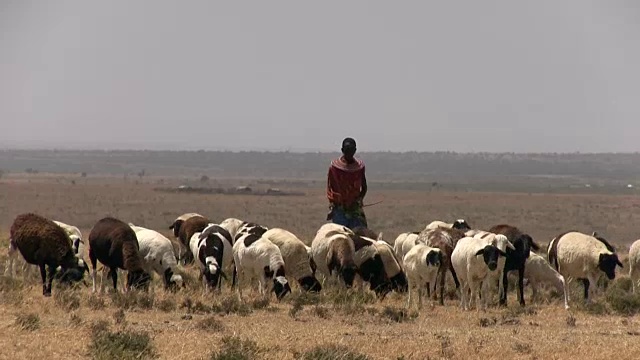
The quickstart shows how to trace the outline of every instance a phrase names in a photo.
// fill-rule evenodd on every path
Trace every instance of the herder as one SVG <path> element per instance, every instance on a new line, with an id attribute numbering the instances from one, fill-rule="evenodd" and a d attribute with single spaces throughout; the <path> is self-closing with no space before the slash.
<path id="1" fill-rule="evenodd" d="M 345 138 L 342 143 L 342 156 L 332 161 L 328 172 L 327 195 L 330 205 L 330 211 L 326 219 L 334 223 L 342 225 L 352 229 L 360 226 L 367 227 L 367 223 L 363 208 L 363 200 L 367 192 L 367 185 L 365 173 L 365 166 L 362 160 L 354 158 L 356 150 L 356 141 L 352 138 Z"/>

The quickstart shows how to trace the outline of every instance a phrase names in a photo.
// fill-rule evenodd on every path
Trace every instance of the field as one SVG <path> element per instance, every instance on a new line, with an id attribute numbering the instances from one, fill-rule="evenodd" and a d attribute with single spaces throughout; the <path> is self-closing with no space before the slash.
<path id="1" fill-rule="evenodd" d="M 242 359 L 234 352 L 242 352 L 250 358 L 281 359 L 414 359 L 511 358 L 534 359 L 587 358 L 592 359 L 634 359 L 640 356 L 640 318 L 635 314 L 640 308 L 638 298 L 620 294 L 629 287 L 626 267 L 596 302 L 588 307 L 578 303 L 580 289 L 572 283 L 572 310 L 564 311 L 558 293 L 546 289 L 544 299 L 520 309 L 511 291 L 507 308 L 490 307 L 486 312 L 463 312 L 453 294 L 444 307 L 427 305 L 419 311 L 405 309 L 405 297 L 396 293 L 380 302 L 364 291 L 343 292 L 329 286 L 320 296 L 292 295 L 280 302 L 264 302 L 255 295 L 246 295 L 242 303 L 226 287 L 222 294 L 204 294 L 192 268 L 183 269 L 190 288 L 173 294 L 164 292 L 157 278 L 151 294 L 91 294 L 90 288 L 62 289 L 55 286 L 53 298 L 42 298 L 39 278 L 0 278 L 0 358 L 135 358 L 135 354 L 164 359 Z M 0 178 L 0 274 L 6 258 L 8 230 L 15 215 L 29 211 L 79 226 L 86 238 L 95 221 L 108 215 L 171 235 L 168 227 L 178 214 L 194 211 L 205 214 L 215 221 L 236 217 L 290 230 L 309 242 L 326 217 L 327 207 L 321 181 L 273 183 L 268 186 L 304 192 L 304 196 L 272 196 L 176 193 L 158 191 L 158 187 L 177 186 L 184 181 L 177 177 L 82 176 L 65 174 L 7 174 Z M 366 209 L 371 228 L 382 233 L 385 239 L 393 240 L 400 232 L 419 230 L 433 219 L 451 220 L 464 217 L 473 227 L 484 228 L 503 222 L 519 226 L 543 246 L 556 234 L 566 230 L 597 231 L 619 247 L 619 252 L 627 253 L 629 244 L 640 236 L 634 225 L 640 222 L 640 198 L 632 194 L 555 194 L 516 192 L 451 191 L 446 189 L 406 190 L 373 184 L 366 202 L 384 201 Z M 335 356 L 321 356 L 332 351 Z"/>

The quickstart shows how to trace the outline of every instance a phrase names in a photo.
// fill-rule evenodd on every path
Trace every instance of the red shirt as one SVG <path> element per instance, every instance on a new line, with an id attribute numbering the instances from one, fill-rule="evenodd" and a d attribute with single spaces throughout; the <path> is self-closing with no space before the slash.
<path id="1" fill-rule="evenodd" d="M 337 205 L 350 206 L 354 204 L 360 195 L 361 191 L 362 182 L 365 172 L 365 166 L 363 161 L 359 159 L 354 159 L 354 162 L 350 164 L 345 161 L 343 156 L 332 161 L 328 172 L 327 195 L 329 202 Z"/>

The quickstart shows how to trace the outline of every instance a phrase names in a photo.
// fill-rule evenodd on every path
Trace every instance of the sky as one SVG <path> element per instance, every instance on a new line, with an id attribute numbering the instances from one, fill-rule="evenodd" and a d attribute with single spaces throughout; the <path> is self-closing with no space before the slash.
<path id="1" fill-rule="evenodd" d="M 355 137 L 359 151 L 561 152 L 640 152 L 640 3 L 636 1 L 549 0 L 419 1 L 186 1 L 0 0 L 0 148 L 339 151 L 343 137 Z"/>

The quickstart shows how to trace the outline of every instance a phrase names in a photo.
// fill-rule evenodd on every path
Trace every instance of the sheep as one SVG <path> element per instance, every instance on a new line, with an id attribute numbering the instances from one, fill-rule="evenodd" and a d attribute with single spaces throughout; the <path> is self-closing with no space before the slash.
<path id="1" fill-rule="evenodd" d="M 63 274 L 61 282 L 81 281 L 87 264 L 75 256 L 67 235 L 62 228 L 49 219 L 34 213 L 27 213 L 16 216 L 10 230 L 10 246 L 20 252 L 26 263 L 39 266 L 43 287 L 43 294 L 46 298 L 51 296 L 52 282 L 56 274 L 58 266 L 62 267 Z"/>
<path id="2" fill-rule="evenodd" d="M 376 240 L 375 244 L 383 262 L 385 272 L 387 277 L 391 283 L 391 290 L 402 293 L 408 291 L 408 281 L 402 264 L 402 260 L 396 257 L 392 247 L 390 244 L 383 240 Z"/>
<path id="3" fill-rule="evenodd" d="M 350 236 L 355 235 L 349 228 L 332 223 L 326 223 L 319 228 L 311 244 L 311 251 L 313 262 L 319 272 L 326 276 L 332 276 L 334 272 L 338 275 L 345 287 L 351 288 L 358 269 L 355 262 L 355 246 Z"/>
<path id="4" fill-rule="evenodd" d="M 489 229 L 490 233 L 501 234 L 506 236 L 510 243 L 514 246 L 515 250 L 507 249 L 507 255 L 505 263 L 505 267 L 503 273 L 503 288 L 500 292 L 500 297 L 499 304 L 505 306 L 507 303 L 508 281 L 508 272 L 518 270 L 518 298 L 521 306 L 525 306 L 524 294 L 524 274 L 526 267 L 526 262 L 532 248 L 535 252 L 539 247 L 533 240 L 531 236 L 523 232 L 516 227 L 504 224 L 500 224 Z"/>
<path id="5" fill-rule="evenodd" d="M 558 272 L 566 278 L 575 278 L 581 281 L 584 287 L 584 296 L 585 302 L 589 302 L 595 293 L 594 288 L 596 285 L 596 281 L 601 272 L 604 272 L 609 280 L 615 279 L 615 271 L 616 265 L 623 268 L 622 264 L 619 260 L 614 248 L 603 238 L 594 233 L 589 235 L 576 231 L 569 231 L 554 238 L 549 244 L 547 250 L 549 262 Z M 589 285 L 594 285 L 591 289 Z"/>
<path id="6" fill-rule="evenodd" d="M 492 238 L 488 237 L 483 238 L 465 237 L 459 240 L 451 256 L 451 261 L 453 266 L 460 281 L 461 289 L 461 307 L 465 310 L 469 310 L 471 303 L 468 292 L 471 292 L 471 297 L 476 305 L 476 310 L 480 309 L 479 301 L 477 297 L 479 292 L 479 284 L 482 289 L 482 309 L 486 308 L 487 304 L 489 283 L 488 278 L 491 273 L 499 273 L 504 262 L 501 258 L 506 256 L 506 252 L 498 247 L 503 246 L 508 242 L 503 235 L 498 235 Z M 482 255 L 482 259 L 477 257 Z M 497 237 L 499 241 L 495 241 Z"/>
<path id="7" fill-rule="evenodd" d="M 193 235 L 198 232 L 201 232 L 211 223 L 209 219 L 203 216 L 198 215 L 191 216 L 179 225 L 178 237 L 182 246 L 185 248 L 184 255 L 184 259 L 181 259 L 184 265 L 192 264 L 194 261 L 194 255 L 190 248 L 190 241 Z"/>
<path id="8" fill-rule="evenodd" d="M 451 261 L 451 257 L 458 240 L 464 237 L 464 234 L 458 229 L 441 227 L 433 230 L 424 230 L 418 234 L 414 244 L 422 243 L 434 248 L 437 248 L 441 251 L 442 255 L 441 265 L 438 271 L 438 275 L 440 286 L 439 304 L 444 306 L 444 289 L 447 270 L 451 273 L 456 289 L 460 288 L 460 283 Z M 437 290 L 437 284 L 433 284 L 434 294 L 437 298 L 436 288 Z M 403 244 L 403 248 L 407 248 L 407 245 Z"/>
<path id="9" fill-rule="evenodd" d="M 219 225 L 227 230 L 231 235 L 234 240 L 240 229 L 246 222 L 242 220 L 235 218 L 228 218 L 224 220 L 219 224 Z"/>
<path id="10" fill-rule="evenodd" d="M 206 217 L 198 213 L 186 213 L 177 217 L 174 221 L 169 227 L 169 229 L 173 230 L 173 233 L 176 239 L 179 239 L 180 229 L 183 223 L 187 220 L 192 217 Z"/>
<path id="11" fill-rule="evenodd" d="M 393 245 L 394 251 L 398 259 L 403 259 L 406 254 L 416 243 L 417 237 L 418 239 L 419 232 L 405 232 L 397 236 L 395 240 Z"/>
<path id="12" fill-rule="evenodd" d="M 311 265 L 310 249 L 297 237 L 292 233 L 286 230 L 278 228 L 273 228 L 265 232 L 261 237 L 272 242 L 280 249 L 285 265 L 285 270 L 287 274 L 297 280 L 303 290 L 313 292 L 320 292 L 322 288 L 320 283 L 315 276 L 315 271 Z"/>
<path id="13" fill-rule="evenodd" d="M 222 278 L 227 279 L 227 273 L 233 270 L 233 239 L 230 233 L 224 228 L 216 224 L 210 224 L 200 233 L 195 233 L 190 240 L 190 248 L 196 259 L 201 271 L 200 275 L 205 285 L 205 290 L 218 288 L 221 292 L 221 282 Z"/>
<path id="14" fill-rule="evenodd" d="M 53 220 L 53 222 L 64 230 L 68 237 L 75 255 L 77 257 L 85 263 L 83 258 L 84 250 L 84 243 L 81 232 L 77 227 L 63 223 L 59 221 Z M 15 257 L 17 254 L 17 250 L 9 245 L 7 264 L 5 268 L 5 275 L 15 275 L 14 262 Z M 23 276 L 28 277 L 31 273 L 32 267 L 38 267 L 35 265 L 31 265 L 25 262 L 22 267 Z M 59 265 L 56 271 L 58 277 L 62 275 L 62 269 Z"/>
<path id="15" fill-rule="evenodd" d="M 80 231 L 76 226 L 70 225 L 64 223 L 59 221 L 52 220 L 65 231 L 69 238 L 72 243 L 72 248 L 76 256 L 80 257 L 84 254 L 84 250 L 85 244 L 83 240 L 82 235 Z"/>
<path id="16" fill-rule="evenodd" d="M 267 295 L 268 280 L 273 280 L 273 286 L 272 290 L 275 294 L 277 299 L 280 300 L 287 294 L 291 292 L 291 288 L 286 277 L 285 264 L 278 246 L 266 239 L 258 235 L 247 232 L 240 236 L 235 242 L 233 246 L 233 256 L 235 265 L 233 278 L 236 282 L 238 295 L 242 298 L 242 285 L 247 279 L 250 283 L 253 278 L 258 278 L 260 295 L 265 296 Z"/>
<path id="17" fill-rule="evenodd" d="M 154 271 L 162 277 L 165 289 L 170 290 L 174 290 L 185 286 L 182 276 L 176 273 L 177 267 L 177 261 L 171 241 L 159 232 L 129 223 L 129 225 L 135 233 L 139 244 L 139 252 L 144 262 L 145 271 L 150 274 Z"/>
<path id="18" fill-rule="evenodd" d="M 465 231 L 466 230 L 470 230 L 471 228 L 466 221 L 467 220 L 462 219 L 458 219 L 452 223 L 446 223 L 442 221 L 437 220 L 432 222 L 426 226 L 424 230 L 435 230 L 441 227 L 443 228 L 447 228 L 451 229 L 451 228 Z"/>
<path id="19" fill-rule="evenodd" d="M 422 289 L 426 283 L 427 297 L 430 297 L 430 284 L 435 285 L 439 270 L 441 268 L 442 262 L 444 256 L 441 250 L 437 248 L 433 248 L 423 243 L 419 243 L 410 249 L 402 259 L 408 280 L 408 293 L 407 307 L 410 308 L 412 301 L 412 289 L 417 289 L 418 303 L 418 307 L 422 308 Z"/>
<path id="20" fill-rule="evenodd" d="M 629 260 L 629 276 L 632 281 L 632 292 L 636 294 L 636 288 L 638 284 L 638 281 L 640 277 L 640 240 L 636 240 L 630 247 L 628 256 Z"/>
<path id="21" fill-rule="evenodd" d="M 109 273 L 113 282 L 114 291 L 117 291 L 117 269 L 122 269 L 127 271 L 127 284 L 126 289 L 132 288 L 139 289 L 148 289 L 149 283 L 151 279 L 150 274 L 145 271 L 143 259 L 139 251 L 139 244 L 136 234 L 128 224 L 118 219 L 111 217 L 105 217 L 98 221 L 92 229 L 89 235 L 89 256 L 92 267 L 92 277 L 93 285 L 92 292 L 96 293 L 96 274 L 97 260 L 109 269 Z"/>
<path id="22" fill-rule="evenodd" d="M 526 264 L 524 272 L 524 276 L 528 281 L 532 289 L 532 299 L 537 298 L 537 290 L 540 283 L 545 282 L 550 283 L 558 289 L 558 291 L 563 292 L 564 296 L 564 305 L 565 309 L 569 309 L 568 300 L 568 296 L 565 278 L 553 268 L 549 262 L 541 256 L 534 252 L 530 252 L 530 254 L 526 261 Z"/>

